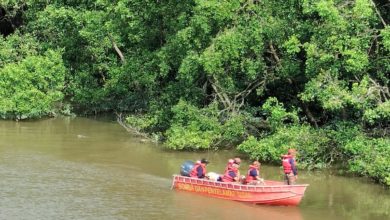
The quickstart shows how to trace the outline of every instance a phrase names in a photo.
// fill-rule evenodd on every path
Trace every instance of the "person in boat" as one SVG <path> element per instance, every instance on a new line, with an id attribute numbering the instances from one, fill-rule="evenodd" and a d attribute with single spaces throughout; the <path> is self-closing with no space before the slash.
<path id="1" fill-rule="evenodd" d="M 225 174 L 230 168 L 231 170 L 233 163 L 234 165 L 234 159 L 229 159 L 224 171 Z"/>
<path id="2" fill-rule="evenodd" d="M 238 157 L 233 158 L 235 159 L 229 159 L 226 167 L 224 173 L 231 168 L 234 163 L 240 165 L 241 161 L 242 160 Z"/>
<path id="3" fill-rule="evenodd" d="M 239 167 L 240 166 L 236 163 L 233 163 L 225 172 L 221 179 L 222 182 L 239 182 L 240 178 L 238 169 Z"/>
<path id="4" fill-rule="evenodd" d="M 229 172 L 231 170 L 233 170 L 233 165 L 235 162 L 235 160 L 233 159 L 228 159 L 228 162 L 222 175 L 218 177 L 220 178 L 217 179 L 217 181 L 223 181 L 223 176 Z"/>
<path id="5" fill-rule="evenodd" d="M 295 150 L 293 149 L 289 149 L 287 155 L 282 155 L 282 163 L 284 174 L 285 182 L 289 185 L 294 185 L 298 177 L 298 174 L 296 166 L 295 155 Z"/>
<path id="6" fill-rule="evenodd" d="M 232 160 L 234 160 L 234 163 L 239 165 L 240 167 L 241 159 L 238 157 L 236 157 Z M 238 174 L 237 174 L 240 179 L 241 177 L 240 172 L 238 169 Z"/>
<path id="7" fill-rule="evenodd" d="M 234 163 L 235 163 L 239 165 L 240 165 L 241 161 L 242 160 L 238 157 L 236 157 L 233 159 Z"/>
<path id="8" fill-rule="evenodd" d="M 261 166 L 260 162 L 256 161 L 254 161 L 249 167 L 244 183 L 246 184 L 255 185 L 264 184 L 264 180 L 260 177 L 260 166 Z"/>
<path id="9" fill-rule="evenodd" d="M 207 171 L 206 172 L 206 167 L 209 162 L 208 160 L 203 158 L 199 161 L 196 162 L 194 167 L 193 168 L 190 173 L 190 177 L 201 178 L 205 178 Z"/>

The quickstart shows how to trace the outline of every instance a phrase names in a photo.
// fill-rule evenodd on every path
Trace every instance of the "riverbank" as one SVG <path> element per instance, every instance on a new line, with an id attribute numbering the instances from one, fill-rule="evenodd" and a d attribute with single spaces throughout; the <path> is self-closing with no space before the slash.
<path id="1" fill-rule="evenodd" d="M 76 113 L 84 115 L 110 112 L 135 114 L 126 118 L 126 123 L 137 132 L 162 141 L 166 147 L 173 150 L 192 151 L 227 149 L 239 149 L 251 158 L 278 164 L 280 154 L 291 148 L 298 148 L 300 165 L 308 169 L 323 169 L 340 163 L 347 172 L 367 176 L 385 185 L 390 185 L 389 169 L 390 107 L 389 55 L 390 49 L 390 5 L 381 0 L 361 0 L 346 4 L 342 1 L 245 1 L 241 0 L 219 1 L 215 0 L 163 1 L 120 0 L 116 1 L 14 1 L 2 1 L 0 11 L 0 118 L 19 120 Z"/>
<path id="2" fill-rule="evenodd" d="M 230 143 L 229 149 L 237 150 L 252 160 L 256 159 L 264 163 L 280 165 L 280 155 L 286 153 L 288 148 L 294 148 L 298 151 L 297 158 L 299 169 L 305 169 L 309 170 L 318 169 L 327 169 L 337 166 L 341 173 L 348 175 L 364 176 L 386 186 L 390 186 L 390 165 L 386 162 L 390 160 L 390 139 L 386 138 L 377 138 L 367 136 L 358 126 L 347 123 L 339 123 L 335 125 L 327 126 L 320 128 L 314 128 L 306 124 L 301 124 L 297 123 L 289 126 L 279 125 L 269 129 L 273 125 L 268 125 L 267 129 L 259 130 L 256 132 L 264 134 L 259 136 L 249 135 L 246 131 L 234 133 L 236 142 L 229 142 L 219 131 L 225 132 L 233 127 L 245 130 L 244 121 L 234 120 L 237 124 L 219 125 L 216 121 L 214 126 L 209 126 L 203 130 L 199 128 L 205 125 L 199 120 L 196 128 L 191 122 L 186 125 L 174 125 L 165 132 L 161 133 L 164 146 L 169 149 L 183 151 L 197 151 L 227 149 L 219 143 Z M 142 127 L 135 127 L 139 124 L 145 124 L 145 116 L 133 116 L 128 117 L 126 123 L 126 127 L 134 127 L 138 133 L 143 132 L 143 137 L 151 137 L 146 133 L 148 130 L 148 126 Z M 264 120 L 263 124 L 270 123 Z M 183 112 L 180 114 L 188 114 L 188 112 Z M 154 133 L 154 137 L 158 136 Z"/>

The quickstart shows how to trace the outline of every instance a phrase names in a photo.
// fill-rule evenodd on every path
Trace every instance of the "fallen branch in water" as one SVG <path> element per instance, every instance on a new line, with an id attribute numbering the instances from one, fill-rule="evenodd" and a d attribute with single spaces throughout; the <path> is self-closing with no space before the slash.
<path id="1" fill-rule="evenodd" d="M 143 137 L 144 138 L 151 142 L 156 143 L 158 143 L 158 139 L 150 137 L 149 135 L 143 132 L 142 132 L 138 129 L 134 127 L 129 126 L 124 120 L 122 116 L 122 113 L 115 113 L 117 116 L 117 120 L 118 124 L 119 124 L 124 128 L 125 128 L 127 132 L 135 134 L 137 136 Z"/>

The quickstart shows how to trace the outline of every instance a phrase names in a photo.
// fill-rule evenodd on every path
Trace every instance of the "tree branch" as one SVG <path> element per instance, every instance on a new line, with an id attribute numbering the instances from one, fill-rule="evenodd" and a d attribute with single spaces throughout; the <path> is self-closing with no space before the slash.
<path id="1" fill-rule="evenodd" d="M 303 103 L 304 109 L 306 113 L 306 114 L 311 122 L 315 125 L 316 128 L 318 128 L 318 124 L 316 119 L 315 119 L 307 105 L 308 104 Z"/>
<path id="2" fill-rule="evenodd" d="M 270 51 L 277 63 L 277 65 L 280 65 L 280 59 L 278 55 L 277 54 L 276 50 L 273 45 L 272 42 L 272 40 L 269 45 L 270 46 L 270 50 L 272 51 Z"/>
<path id="3" fill-rule="evenodd" d="M 110 40 L 115 51 L 116 51 L 122 62 L 123 63 L 127 62 L 126 61 L 124 56 L 120 49 L 118 47 L 116 43 L 111 34 L 108 34 L 108 36 Z"/>
<path id="4" fill-rule="evenodd" d="M 122 115 L 122 113 L 116 113 L 118 112 L 114 113 L 117 115 L 117 120 L 118 124 L 122 126 L 128 132 L 135 134 L 135 135 L 143 137 L 151 141 L 152 142 L 156 143 L 159 141 L 155 140 L 154 140 L 145 133 L 141 132 L 137 129 L 129 126 L 124 122 Z"/>
<path id="5" fill-rule="evenodd" d="M 370 0 L 371 3 L 375 10 L 383 25 L 386 26 L 387 25 L 385 21 L 381 15 L 378 9 L 373 1 L 374 0 Z"/>
<path id="6" fill-rule="evenodd" d="M 210 83 L 214 91 L 221 101 L 225 108 L 229 108 L 230 107 L 229 103 L 225 100 L 225 98 L 219 91 L 215 83 L 214 81 L 213 83 L 213 80 L 209 78 Z"/>
<path id="7" fill-rule="evenodd" d="M 373 87 L 371 87 L 368 89 L 367 96 L 368 96 L 375 91 L 378 92 L 379 97 L 378 102 L 380 102 L 381 104 L 382 100 L 381 100 L 382 98 L 385 102 L 389 100 L 390 98 L 390 92 L 388 87 L 386 86 L 382 86 L 377 82 L 374 79 L 370 78 L 369 79 L 370 81 L 373 85 Z"/>

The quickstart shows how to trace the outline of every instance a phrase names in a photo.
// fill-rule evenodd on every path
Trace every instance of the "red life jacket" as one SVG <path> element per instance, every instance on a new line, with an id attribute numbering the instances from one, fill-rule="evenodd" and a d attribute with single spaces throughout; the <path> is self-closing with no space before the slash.
<path id="1" fill-rule="evenodd" d="M 230 168 L 226 170 L 224 176 L 222 177 L 222 181 L 225 182 L 234 182 L 234 178 L 229 175 L 229 172 L 232 171 L 234 172 L 236 177 L 237 177 L 238 173 L 238 169 L 234 167 L 230 167 Z"/>
<path id="2" fill-rule="evenodd" d="M 259 175 L 259 171 L 258 167 L 251 165 L 250 164 L 249 169 L 247 173 L 246 180 L 245 178 L 246 182 L 250 182 L 251 181 L 256 180 L 256 178 L 250 175 L 250 173 L 252 170 L 256 170 L 257 171 L 257 175 Z"/>
<path id="3" fill-rule="evenodd" d="M 229 169 L 231 169 L 233 164 L 234 164 L 234 160 L 233 159 L 229 159 L 228 162 L 228 163 L 224 171 L 225 174 Z"/>
<path id="4" fill-rule="evenodd" d="M 288 174 L 292 172 L 292 167 L 290 161 L 290 159 L 293 157 L 290 155 L 283 155 L 282 158 L 282 163 L 283 169 L 285 174 Z"/>
<path id="5" fill-rule="evenodd" d="M 190 173 L 190 177 L 196 177 L 196 178 L 198 177 L 198 173 L 197 170 L 199 166 L 202 167 L 202 173 L 204 177 L 206 173 L 206 170 L 205 165 L 199 162 L 197 162 L 193 168 Z"/>

